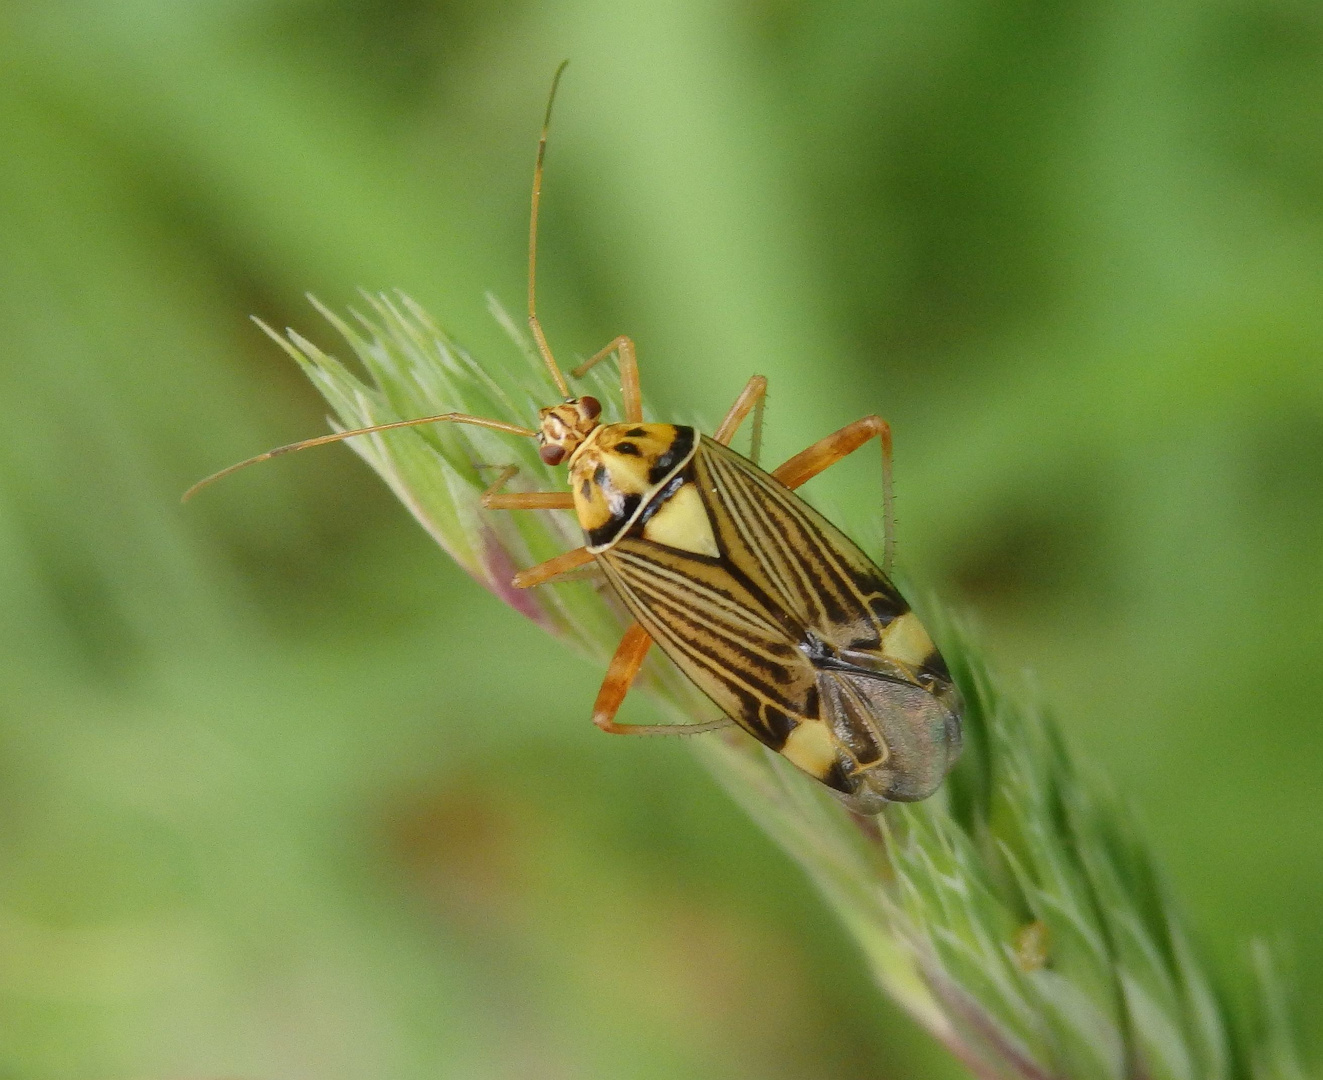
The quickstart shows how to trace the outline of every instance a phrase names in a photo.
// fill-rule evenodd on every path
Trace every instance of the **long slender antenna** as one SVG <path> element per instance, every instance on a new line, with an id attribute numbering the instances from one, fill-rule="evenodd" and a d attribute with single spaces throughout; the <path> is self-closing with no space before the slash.
<path id="1" fill-rule="evenodd" d="M 537 240 L 539 209 L 544 160 L 552 108 L 561 76 L 569 63 L 568 59 L 561 62 L 554 75 L 548 99 L 538 147 L 532 189 L 529 247 L 529 323 L 538 348 L 563 397 L 570 398 L 569 387 L 554 358 L 536 313 L 535 292 Z"/>
<path id="2" fill-rule="evenodd" d="M 537 432 L 505 422 L 458 413 L 449 413 L 376 425 L 324 435 L 281 446 L 232 465 L 213 474 L 196 483 L 185 492 L 181 501 L 186 502 L 198 492 L 216 481 L 242 469 L 277 456 L 358 436 L 388 430 L 439 422 L 453 422 L 484 427 L 528 437 L 536 437 Z"/>

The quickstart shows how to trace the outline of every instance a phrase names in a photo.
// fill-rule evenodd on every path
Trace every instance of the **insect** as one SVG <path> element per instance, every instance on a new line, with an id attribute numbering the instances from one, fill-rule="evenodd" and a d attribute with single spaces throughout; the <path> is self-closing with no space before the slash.
<path id="1" fill-rule="evenodd" d="M 538 587 L 591 564 L 597 567 L 634 620 L 614 653 L 594 706 L 592 720 L 605 732 L 617 734 L 695 733 L 734 723 L 824 785 L 856 813 L 875 814 L 889 801 L 915 801 L 934 793 L 961 749 L 961 702 L 946 665 L 917 616 L 881 569 L 858 546 L 793 492 L 802 484 L 876 438 L 883 457 L 884 567 L 891 568 L 891 430 L 881 417 L 867 416 L 818 441 L 769 473 L 729 447 L 732 437 L 751 414 L 755 459 L 768 380 L 755 374 L 710 437 L 684 425 L 644 421 L 635 344 L 622 335 L 568 374 L 576 379 L 613 354 L 618 358 L 624 419 L 607 423 L 597 398 L 575 395 L 552 353 L 536 312 L 537 227 L 548 127 L 563 63 L 552 83 L 537 151 L 530 214 L 528 318 L 534 340 L 563 400 L 541 409 L 536 429 L 454 412 L 330 434 L 271 450 L 220 472 L 194 486 L 185 496 L 228 473 L 279 454 L 396 427 L 445 422 L 480 426 L 536 440 L 544 463 L 568 467 L 569 491 L 505 492 L 517 467 L 508 466 L 482 496 L 482 506 L 492 510 L 573 510 L 584 532 L 586 544 L 519 573 L 513 583 L 520 588 Z M 618 724 L 616 715 L 654 642 L 721 709 L 723 719 L 683 726 Z"/>

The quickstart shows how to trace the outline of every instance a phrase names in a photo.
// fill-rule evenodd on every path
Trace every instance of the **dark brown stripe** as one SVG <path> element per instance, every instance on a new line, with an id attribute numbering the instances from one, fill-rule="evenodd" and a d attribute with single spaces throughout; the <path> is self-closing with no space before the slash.
<path id="1" fill-rule="evenodd" d="M 777 693 L 774 684 L 790 682 L 794 668 L 802 657 L 792 643 L 764 636 L 752 636 L 750 628 L 719 619 L 720 609 L 707 605 L 693 605 L 684 593 L 667 590 L 658 577 L 648 575 L 632 581 L 626 580 L 631 592 L 641 600 L 647 598 L 646 616 L 687 631 L 680 635 L 683 649 L 707 661 L 702 664 L 724 681 L 728 681 L 734 667 L 731 653 L 736 653 L 751 681 L 760 683 L 769 698 L 791 705 L 783 693 Z M 713 630 L 710 623 L 716 623 L 720 629 Z"/>
<path id="2" fill-rule="evenodd" d="M 943 657 L 935 649 L 925 660 L 920 670 L 920 674 L 926 674 L 948 684 L 952 681 L 949 669 Z"/>
<path id="3" fill-rule="evenodd" d="M 635 524 L 635 528 L 640 530 L 655 514 L 692 476 L 691 470 L 685 470 L 679 473 L 651 498 Z"/>
<path id="4" fill-rule="evenodd" d="M 756 554 L 777 546 L 787 561 L 818 573 L 819 579 L 807 593 L 798 587 L 794 591 L 829 622 L 854 622 L 860 614 L 874 622 L 880 629 L 909 608 L 882 571 L 859 548 L 778 481 L 724 446 L 704 461 L 717 462 L 728 487 L 743 487 L 747 499 L 775 515 L 778 523 L 768 526 L 766 517 L 762 515 L 767 537 L 745 534 L 747 547 Z M 804 550 L 798 551 L 786 544 L 792 537 L 784 534 L 793 528 Z M 877 644 L 876 640 L 860 639 L 861 644 Z M 768 573 L 773 572 L 764 559 L 760 559 Z M 834 536 L 823 531 L 824 524 L 830 527 Z M 737 527 L 742 515 L 733 514 Z"/>
<path id="5" fill-rule="evenodd" d="M 783 540 L 781 547 L 788 557 L 787 561 L 795 562 L 795 556 L 808 557 L 817 573 L 802 576 L 816 579 L 806 590 L 807 602 L 820 608 L 826 620 L 835 623 L 848 621 L 850 617 L 844 598 L 855 599 L 850 586 L 859 584 L 832 557 L 834 544 L 802 510 L 797 497 L 790 493 L 778 491 L 762 483 L 763 494 L 772 496 L 767 503 L 767 510 L 780 516 L 780 530 L 773 529 L 771 534 Z M 792 529 L 797 531 L 800 543 L 797 547 L 789 534 Z M 822 588 L 823 583 L 830 586 L 826 589 Z"/>
<path id="6" fill-rule="evenodd" d="M 776 731 L 765 728 L 758 706 L 765 701 L 779 712 L 803 716 L 805 702 L 787 694 L 775 684 L 792 682 L 802 660 L 793 646 L 785 641 L 760 636 L 750 651 L 731 642 L 735 636 L 746 637 L 748 628 L 721 623 L 719 609 L 714 610 L 705 604 L 697 607 L 703 619 L 695 619 L 688 595 L 662 592 L 662 583 L 652 575 L 628 574 L 620 551 L 616 548 L 603 562 L 609 576 L 636 615 L 682 667 L 688 662 L 745 705 L 741 715 L 733 717 L 763 741 L 773 746 Z M 714 631 L 703 620 L 716 621 L 721 629 Z M 809 697 L 814 689 L 810 681 L 804 690 Z"/>
<path id="7" fill-rule="evenodd" d="M 783 749 L 790 734 L 798 725 L 800 721 L 782 711 L 775 708 L 768 703 L 764 703 L 760 709 L 761 718 L 769 737 L 763 740 L 769 747 L 779 753 Z"/>
<path id="8" fill-rule="evenodd" d="M 832 765 L 825 776 L 819 778 L 826 786 L 847 794 L 854 794 L 860 782 L 848 774 L 839 757 Z"/>
<path id="9" fill-rule="evenodd" d="M 617 535 L 639 507 L 641 496 L 637 494 L 628 494 L 621 499 L 621 509 L 602 525 L 586 531 L 590 549 L 610 542 Z"/>
<path id="10" fill-rule="evenodd" d="M 681 463 L 692 453 L 695 443 L 695 430 L 691 427 L 677 425 L 675 437 L 670 445 L 658 458 L 651 468 L 649 474 L 649 484 L 659 484 Z"/>

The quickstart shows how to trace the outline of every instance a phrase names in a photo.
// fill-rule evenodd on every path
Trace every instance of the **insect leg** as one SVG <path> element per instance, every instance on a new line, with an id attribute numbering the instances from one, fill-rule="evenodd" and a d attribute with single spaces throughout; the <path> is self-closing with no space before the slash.
<path id="1" fill-rule="evenodd" d="M 519 572 L 514 577 L 512 583 L 516 588 L 529 588 L 548 583 L 562 575 L 591 563 L 595 556 L 584 547 L 580 547 L 557 556 Z"/>
<path id="2" fill-rule="evenodd" d="M 892 448 L 890 427 L 883 418 L 873 415 L 861 419 L 820 440 L 790 459 L 773 471 L 772 475 L 789 488 L 795 489 L 876 437 L 880 440 L 883 462 L 884 572 L 890 572 L 894 554 L 894 499 L 892 483 Z"/>
<path id="3" fill-rule="evenodd" d="M 731 439 L 750 412 L 754 413 L 750 459 L 757 464 L 761 447 L 763 413 L 768 380 L 762 375 L 755 375 L 750 378 L 712 437 L 722 445 L 729 445 Z"/>
<path id="4" fill-rule="evenodd" d="M 652 638 L 638 623 L 634 623 L 625 633 L 613 657 L 595 702 L 592 720 L 602 731 L 612 734 L 659 735 L 695 734 L 730 725 L 728 718 L 694 724 L 641 725 L 616 723 L 614 718 L 640 669 L 652 643 Z"/>
<path id="5" fill-rule="evenodd" d="M 638 423 L 643 421 L 640 380 L 634 343 L 629 337 L 621 335 L 611 341 L 608 345 L 570 372 L 572 378 L 580 378 L 598 363 L 610 356 L 614 352 L 618 352 L 622 395 L 626 422 Z"/>
<path id="6" fill-rule="evenodd" d="M 573 495 L 568 492 L 529 492 L 501 493 L 501 490 L 518 471 L 518 465 L 509 465 L 504 468 L 495 482 L 482 493 L 481 505 L 486 509 L 511 510 L 517 509 L 540 510 L 573 509 Z"/>

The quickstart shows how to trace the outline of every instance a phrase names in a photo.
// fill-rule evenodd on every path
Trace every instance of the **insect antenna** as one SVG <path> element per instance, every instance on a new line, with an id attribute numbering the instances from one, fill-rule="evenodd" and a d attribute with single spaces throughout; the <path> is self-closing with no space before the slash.
<path id="1" fill-rule="evenodd" d="M 549 94 L 538 146 L 532 189 L 529 246 L 529 324 L 540 352 L 562 396 L 568 400 L 571 396 L 567 382 L 555 360 L 536 313 L 535 291 L 537 239 L 540 197 L 548 132 L 554 101 L 560 80 L 568 63 L 568 59 L 561 62 L 555 73 Z"/>
<path id="2" fill-rule="evenodd" d="M 536 437 L 537 432 L 506 422 L 458 413 L 448 413 L 425 417 L 392 422 L 328 434 L 277 447 L 229 466 L 195 483 L 183 495 L 181 501 L 186 502 L 202 489 L 227 476 L 247 467 L 281 455 L 335 442 L 362 435 L 388 430 L 442 422 L 451 422 L 483 427 L 527 437 Z"/>

